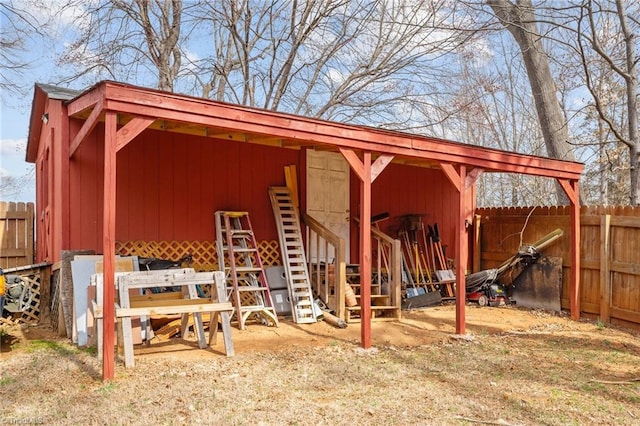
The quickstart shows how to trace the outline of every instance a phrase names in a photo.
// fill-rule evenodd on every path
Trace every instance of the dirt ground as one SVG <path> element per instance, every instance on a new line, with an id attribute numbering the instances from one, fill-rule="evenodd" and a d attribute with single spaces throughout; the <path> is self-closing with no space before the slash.
<path id="1" fill-rule="evenodd" d="M 277 328 L 252 323 L 243 331 L 232 327 L 235 357 L 225 357 L 221 337 L 213 348 L 199 349 L 193 337 L 136 347 L 136 368 L 126 370 L 118 361 L 115 381 L 101 382 L 101 367 L 92 350 L 80 350 L 54 335 L 48 327 L 3 327 L 0 393 L 5 395 L 0 410 L 3 422 L 27 422 L 45 424 L 350 424 L 477 424 L 616 424 L 640 424 L 640 334 L 591 321 L 572 322 L 566 315 L 513 307 L 466 307 L 467 336 L 455 336 L 455 306 L 447 305 L 403 312 L 403 320 L 374 322 L 372 326 L 373 349 L 360 349 L 360 324 L 338 329 L 325 322 L 300 326 L 284 318 Z"/>
<path id="2" fill-rule="evenodd" d="M 232 326 L 232 336 L 235 353 L 244 353 L 281 350 L 285 348 L 306 348 L 322 346 L 339 342 L 359 346 L 361 342 L 361 327 L 359 323 L 352 323 L 345 329 L 336 328 L 323 320 L 314 324 L 294 324 L 289 317 L 280 317 L 279 327 L 269 327 L 250 321 L 245 330 L 239 330 L 236 326 Z M 453 304 L 443 305 L 403 312 L 402 321 L 372 321 L 372 346 L 414 347 L 445 341 L 455 334 L 456 328 L 455 308 Z M 496 309 L 469 304 L 466 310 L 466 334 L 492 334 L 550 326 L 567 322 L 566 313 L 552 313 L 543 311 L 502 307 Z M 191 350 L 198 347 L 194 336 L 189 336 L 185 339 L 176 338 L 163 342 L 154 339 L 149 346 L 137 345 L 134 353 L 148 357 L 177 355 L 181 360 L 198 359 L 205 359 L 213 355 L 225 354 L 220 335 L 218 344 L 208 350 Z M 58 337 L 49 326 L 23 326 L 7 328 L 8 335 L 4 337 L 2 347 L 3 360 L 29 347 L 29 341 L 40 340 L 49 340 L 65 342 L 69 339 Z"/>

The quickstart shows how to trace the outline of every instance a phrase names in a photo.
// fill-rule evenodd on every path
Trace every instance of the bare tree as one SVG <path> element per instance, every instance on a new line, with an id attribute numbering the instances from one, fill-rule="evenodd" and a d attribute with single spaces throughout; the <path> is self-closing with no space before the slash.
<path id="1" fill-rule="evenodd" d="M 165 0 L 100 0 L 85 5 L 85 15 L 77 37 L 60 61 L 61 64 L 75 64 L 77 68 L 60 81 L 84 80 L 88 84 L 107 78 L 148 85 L 154 74 L 158 87 L 241 104 L 348 122 L 357 122 L 406 130 L 427 131 L 446 114 L 434 97 L 446 97 L 447 55 L 455 56 L 455 48 L 476 35 L 464 29 L 466 10 L 447 0 L 276 0 L 269 2 L 258 0 L 192 0 L 188 2 Z M 69 0 L 76 6 L 80 0 Z"/>
<path id="2" fill-rule="evenodd" d="M 22 54 L 27 47 L 26 44 L 28 40 L 42 36 L 40 29 L 46 26 L 46 22 L 41 22 L 30 13 L 25 2 L 16 2 L 9 0 L 0 2 L 0 18 L 5 24 L 0 26 L 0 87 L 3 97 L 24 94 L 26 80 L 21 76 L 31 67 L 31 62 Z"/>
<path id="3" fill-rule="evenodd" d="M 209 28 L 211 55 L 195 57 L 186 68 L 185 74 L 189 74 L 195 90 L 201 90 L 203 96 L 270 109 L 343 121 L 391 126 L 403 129 L 428 128 L 434 121 L 433 95 L 443 91 L 447 74 L 445 56 L 455 54 L 455 48 L 475 35 L 462 30 L 461 23 L 463 11 L 444 1 L 353 1 L 341 0 L 319 1 L 290 1 L 222 0 L 214 5 L 204 2 L 199 9 L 191 9 L 191 20 L 199 19 L 199 25 Z"/>
<path id="4" fill-rule="evenodd" d="M 538 31 L 534 8 L 530 0 L 517 0 L 514 4 L 508 0 L 487 0 L 487 3 L 504 26 L 513 36 L 520 48 L 527 71 L 542 133 L 547 149 L 548 155 L 554 158 L 573 161 L 575 159 L 569 143 L 569 134 L 566 120 L 560 103 L 558 99 L 558 93 L 550 67 L 547 55 L 542 44 L 542 37 Z M 563 191 L 559 187 L 558 194 L 558 202 L 565 205 L 568 200 Z"/>
<path id="5" fill-rule="evenodd" d="M 638 63 L 640 59 L 640 50 L 637 31 L 640 23 L 635 15 L 630 12 L 626 3 L 621 0 L 615 0 L 615 3 L 586 0 L 582 5 L 577 31 L 577 41 L 585 77 L 585 84 L 592 96 L 599 121 L 617 140 L 628 148 L 630 176 L 630 204 L 635 205 L 640 204 L 640 144 L 638 114 Z M 612 113 L 607 100 L 610 95 L 610 90 L 602 90 L 601 85 L 597 78 L 597 67 L 606 66 L 610 72 L 620 78 L 623 83 L 626 108 L 626 123 L 620 123 Z M 616 32 L 602 31 L 608 21 L 612 19 L 616 21 Z M 613 37 L 617 43 L 612 43 L 607 38 Z M 636 4 L 635 10 L 636 14 L 640 9 Z M 610 81 L 615 83 L 615 79 L 611 78 Z"/>
<path id="6" fill-rule="evenodd" d="M 515 46 L 499 34 L 486 34 L 489 39 L 479 46 L 491 46 L 490 50 L 471 45 L 466 47 L 461 54 L 461 73 L 455 77 L 459 85 L 455 101 L 457 113 L 455 120 L 448 120 L 449 128 L 459 129 L 455 139 L 503 150 L 540 155 L 545 155 L 545 148 L 535 111 L 530 107 L 532 101 L 526 73 L 522 62 L 512 60 L 520 54 Z M 556 192 L 552 180 L 521 175 L 485 173 L 479 178 L 477 192 L 477 201 L 479 206 L 524 206 L 549 204 Z"/>
<path id="7" fill-rule="evenodd" d="M 181 66 L 181 52 L 179 46 L 183 8 L 182 0 L 101 0 L 95 3 L 73 0 L 66 7 L 84 6 L 85 13 L 79 21 L 79 29 L 77 37 L 69 46 L 63 56 L 59 59 L 59 63 L 76 65 L 74 72 L 63 80 L 68 82 L 84 78 L 90 82 L 103 78 L 121 79 L 127 81 L 146 81 L 149 72 L 156 74 L 157 86 L 162 90 L 173 91 L 174 84 Z"/>
<path id="8" fill-rule="evenodd" d="M 181 65 L 181 53 L 177 45 L 179 41 L 182 11 L 182 0 L 174 0 L 168 1 L 156 0 L 152 2 L 147 0 L 134 0 L 135 8 L 126 1 L 114 1 L 115 5 L 127 13 L 139 26 L 144 32 L 148 53 L 158 72 L 158 88 L 167 91 L 173 91 L 173 84 Z"/>

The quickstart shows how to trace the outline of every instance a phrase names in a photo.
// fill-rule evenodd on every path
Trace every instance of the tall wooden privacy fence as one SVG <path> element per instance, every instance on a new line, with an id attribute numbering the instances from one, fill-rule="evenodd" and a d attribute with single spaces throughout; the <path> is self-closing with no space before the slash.
<path id="1" fill-rule="evenodd" d="M 0 267 L 4 269 L 34 264 L 34 203 L 0 202 Z"/>
<path id="2" fill-rule="evenodd" d="M 580 303 L 582 315 L 630 328 L 640 329 L 640 207 L 598 207 L 582 206 L 581 211 L 581 240 Z M 517 252 L 521 244 L 531 244 L 557 228 L 564 229 L 565 236 L 544 250 L 543 255 L 563 257 L 563 279 L 561 305 L 563 309 L 570 309 L 569 295 L 570 259 L 570 209 L 563 207 L 538 207 L 534 208 L 498 208 L 478 209 L 476 214 L 480 216 L 481 226 L 480 237 L 481 269 L 493 268 Z"/>

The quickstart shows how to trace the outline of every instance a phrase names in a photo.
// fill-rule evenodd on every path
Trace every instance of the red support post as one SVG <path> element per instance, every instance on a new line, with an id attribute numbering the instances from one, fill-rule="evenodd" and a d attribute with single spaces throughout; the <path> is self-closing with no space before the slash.
<path id="1" fill-rule="evenodd" d="M 571 274 L 570 297 L 570 306 L 572 319 L 578 321 L 580 318 L 580 272 L 581 268 L 580 257 L 580 247 L 581 243 L 580 234 L 580 218 L 579 191 L 578 180 L 570 182 L 575 196 L 570 198 L 571 202 L 570 210 L 571 226 Z"/>
<path id="2" fill-rule="evenodd" d="M 578 180 L 557 179 L 570 201 L 571 238 L 571 268 L 570 299 L 570 307 L 572 319 L 577 321 L 580 317 L 580 270 L 581 266 L 580 261 L 580 208 L 579 185 Z"/>
<path id="3" fill-rule="evenodd" d="M 466 187 L 465 182 L 467 177 L 465 165 L 460 165 L 459 170 L 459 180 L 460 184 L 456 185 L 459 189 L 459 195 L 458 218 L 455 240 L 457 260 L 456 265 L 456 334 L 465 334 L 466 330 L 465 305 L 466 303 L 466 281 L 465 272 L 468 256 L 468 245 L 465 222 L 466 216 Z"/>
<path id="4" fill-rule="evenodd" d="M 363 170 L 360 188 L 360 293 L 361 315 L 361 339 L 362 347 L 366 349 L 371 348 L 371 238 L 371 153 L 366 151 L 363 155 Z"/>
<path id="5" fill-rule="evenodd" d="M 108 110 L 105 115 L 104 170 L 103 217 L 103 327 L 102 372 L 103 381 L 114 379 L 115 373 L 115 359 L 114 355 L 115 339 L 115 240 L 116 214 L 116 144 L 117 122 L 116 113 Z"/>

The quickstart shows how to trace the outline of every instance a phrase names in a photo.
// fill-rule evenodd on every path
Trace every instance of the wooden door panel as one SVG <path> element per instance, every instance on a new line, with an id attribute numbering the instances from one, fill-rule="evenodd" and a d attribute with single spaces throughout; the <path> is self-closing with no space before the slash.
<path id="1" fill-rule="evenodd" d="M 349 166 L 345 159 L 338 153 L 309 151 L 307 153 L 307 212 L 335 233 L 345 239 L 347 248 L 349 247 Z M 334 253 L 319 253 L 321 260 L 332 262 Z M 315 247 L 310 254 L 311 259 L 316 259 Z"/>

